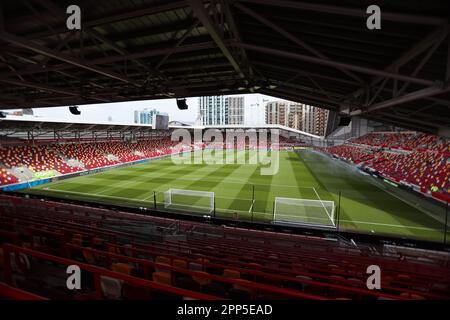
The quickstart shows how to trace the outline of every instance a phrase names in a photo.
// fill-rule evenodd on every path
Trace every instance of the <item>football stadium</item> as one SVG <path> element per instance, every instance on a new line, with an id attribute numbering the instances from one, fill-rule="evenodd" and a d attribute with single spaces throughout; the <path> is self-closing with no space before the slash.
<path id="1" fill-rule="evenodd" d="M 0 300 L 162 300 L 186 304 L 188 300 L 450 300 L 450 30 L 448 1 L 415 2 L 355 1 L 220 0 L 64 1 L 5 1 L 0 4 L 0 239 Z M 158 106 L 158 110 L 135 110 L 137 105 Z M 114 108 L 119 116 L 103 121 Z M 65 116 L 42 116 L 43 112 Z"/>

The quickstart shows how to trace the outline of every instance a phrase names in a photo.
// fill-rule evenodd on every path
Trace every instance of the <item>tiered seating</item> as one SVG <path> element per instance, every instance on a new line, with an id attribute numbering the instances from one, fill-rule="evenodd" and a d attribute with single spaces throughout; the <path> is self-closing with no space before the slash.
<path id="1" fill-rule="evenodd" d="M 356 163 L 364 162 L 367 167 L 377 170 L 381 175 L 397 181 L 403 181 L 420 187 L 423 192 L 428 192 L 434 187 L 438 187 L 438 193 L 447 198 L 450 194 L 450 142 L 444 138 L 440 138 L 437 136 L 420 133 L 371 133 L 353 140 L 349 144 L 328 148 L 317 148 L 322 151 L 331 154 L 339 158 Z M 363 144 L 369 147 L 365 148 L 354 144 Z M 375 147 L 369 152 L 370 147 Z"/>
<path id="2" fill-rule="evenodd" d="M 408 132 L 404 133 L 400 132 L 398 133 L 370 133 L 361 137 L 351 140 L 352 143 L 359 144 L 363 144 L 372 146 L 383 147 L 391 147 L 399 145 L 403 145 L 406 141 L 410 141 L 416 134 Z"/>
<path id="3" fill-rule="evenodd" d="M 204 143 L 204 146 L 209 148 L 222 149 L 230 148 L 239 150 L 248 149 L 253 150 L 258 148 L 263 149 L 271 148 L 274 149 L 278 149 L 281 147 L 285 148 L 294 146 L 307 146 L 309 145 L 299 140 L 297 140 L 292 138 L 288 139 L 282 136 L 278 136 L 278 144 L 276 141 L 272 141 L 272 137 L 270 132 L 271 131 L 267 132 L 265 137 L 259 132 L 254 132 L 254 136 L 252 136 L 252 133 L 243 133 L 246 135 L 244 139 L 235 135 L 234 143 L 230 140 L 230 136 L 227 137 L 227 133 L 224 131 L 222 138 L 216 140 L 212 137 L 213 141 Z"/>
<path id="4" fill-rule="evenodd" d="M 0 185 L 4 185 L 11 184 L 19 182 L 17 178 L 13 175 L 11 174 L 5 169 L 1 167 L 0 168 Z"/>
<path id="5" fill-rule="evenodd" d="M 116 161 L 110 160 L 100 151 L 94 147 L 94 145 L 87 143 L 80 144 L 59 144 L 53 145 L 53 148 L 66 157 L 70 159 L 75 159 L 83 163 L 87 169 L 93 169 L 113 165 L 119 163 Z"/>
<path id="6" fill-rule="evenodd" d="M 279 143 L 282 144 L 300 145 L 305 145 L 305 142 L 300 139 L 295 138 L 291 137 L 287 138 L 283 136 L 279 136 Z"/>
<path id="7" fill-rule="evenodd" d="M 163 137 L 156 139 L 140 140 L 136 143 L 131 145 L 133 149 L 140 152 L 146 156 L 150 158 L 162 155 L 170 154 L 172 151 L 171 147 L 177 145 L 177 142 L 171 141 L 171 137 Z"/>
<path id="8" fill-rule="evenodd" d="M 15 284 L 18 288 L 46 298 L 73 299 L 179 299 L 186 297 L 197 299 L 385 299 L 449 299 L 450 277 L 448 255 L 436 253 L 422 254 L 420 258 L 407 254 L 383 256 L 373 250 L 345 246 L 337 242 L 331 242 L 322 238 L 281 234 L 234 228 L 227 228 L 147 216 L 143 217 L 124 213 L 64 204 L 0 196 L 2 202 L 15 205 L 0 206 L 0 242 L 3 252 L 2 257 L 4 278 L 8 285 Z M 64 266 L 77 263 L 85 273 L 83 289 L 76 292 L 53 285 L 66 277 Z M 383 271 L 381 290 L 368 290 L 365 285 L 367 265 L 378 264 Z M 186 240 L 163 240 L 162 234 L 169 235 L 175 231 L 186 236 Z M 11 252 L 15 258 L 21 253 L 22 260 L 26 259 L 29 263 L 11 266 Z"/>
<path id="9" fill-rule="evenodd" d="M 330 147 L 320 149 L 323 151 L 331 154 L 337 157 L 345 160 L 350 161 L 356 164 L 369 160 L 373 159 L 373 152 L 359 147 L 348 145 L 342 145 L 338 146 Z"/>
<path id="10" fill-rule="evenodd" d="M 69 166 L 67 163 L 48 146 L 44 145 L 36 146 L 20 145 L 22 146 L 10 146 L 0 149 L 0 163 L 3 163 L 10 168 L 15 167 L 25 166 L 29 169 L 35 172 L 38 172 L 50 170 L 55 170 L 62 174 L 80 171 L 82 169 Z"/>
<path id="11" fill-rule="evenodd" d="M 450 143 L 444 139 L 440 139 L 439 136 L 422 133 L 413 133 L 409 132 L 401 133 L 392 133 L 384 132 L 382 133 L 370 133 L 358 138 L 350 140 L 351 143 L 387 148 L 397 149 L 398 148 L 405 150 L 431 150 L 439 152 L 448 152 L 450 149 Z"/>
<path id="12" fill-rule="evenodd" d="M 97 143 L 92 146 L 105 154 L 111 154 L 115 156 L 122 162 L 129 162 L 139 160 L 144 158 L 137 155 L 133 154 L 132 145 L 128 143 L 118 142 L 111 142 L 113 143 L 105 142 Z"/>
<path id="13" fill-rule="evenodd" d="M 441 190 L 449 192 L 450 184 L 450 162 L 447 162 L 446 158 L 443 153 L 438 153 L 430 151 L 416 152 L 412 157 L 410 154 L 399 154 L 387 152 L 382 152 L 377 155 L 377 159 L 373 162 L 372 167 L 384 175 L 394 178 L 399 181 L 404 180 L 408 182 L 419 186 L 428 190 L 430 190 L 432 186 L 436 186 Z"/>
<path id="14" fill-rule="evenodd" d="M 428 149 L 432 149 L 436 147 L 436 144 L 439 139 L 438 136 L 426 134 L 424 133 L 420 133 L 415 135 L 411 135 L 409 139 L 403 143 L 403 147 L 406 149 L 412 150 L 418 148 Z"/>
<path id="15" fill-rule="evenodd" d="M 158 138 L 146 140 L 140 140 L 136 143 L 124 142 L 77 143 L 69 144 L 60 144 L 29 146 L 25 145 L 14 146 L 10 145 L 0 148 L 0 162 L 8 168 L 20 166 L 24 166 L 34 172 L 38 172 L 50 170 L 54 170 L 62 174 L 72 173 L 82 171 L 82 168 L 69 166 L 62 157 L 78 160 L 85 165 L 85 169 L 94 169 L 113 165 L 125 162 L 135 161 L 147 158 L 169 154 L 173 151 L 171 147 L 177 144 L 171 141 L 170 137 L 165 136 Z M 3 185 L 18 182 L 16 178 L 6 171 L 0 169 L 0 185 Z M 118 160 L 114 160 L 108 159 L 107 155 L 114 155 Z M 143 156 L 134 154 L 136 151 L 142 152 Z"/>

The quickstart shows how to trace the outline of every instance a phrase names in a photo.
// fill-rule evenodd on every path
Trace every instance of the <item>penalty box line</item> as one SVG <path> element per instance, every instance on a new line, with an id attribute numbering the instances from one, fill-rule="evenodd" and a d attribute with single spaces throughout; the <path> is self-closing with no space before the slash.
<path id="1" fill-rule="evenodd" d="M 314 190 L 314 191 L 317 197 L 322 205 L 330 220 L 333 225 L 334 227 L 335 225 L 335 221 L 334 223 L 333 218 L 330 214 L 325 206 L 325 205 L 319 195 L 314 187 L 311 188 Z"/>
<path id="2" fill-rule="evenodd" d="M 401 228 L 414 229 L 423 230 L 436 231 L 440 231 L 442 230 L 425 227 L 411 226 L 410 226 L 391 224 L 372 222 L 356 221 L 350 220 L 340 220 L 340 222 L 346 222 L 358 224 L 375 225 L 392 227 Z M 295 218 L 311 218 L 306 216 L 291 215 L 283 215 L 283 216 Z M 318 217 L 313 219 L 322 220 L 327 220 L 329 219 L 321 218 Z M 295 223 L 297 222 L 292 222 Z"/>

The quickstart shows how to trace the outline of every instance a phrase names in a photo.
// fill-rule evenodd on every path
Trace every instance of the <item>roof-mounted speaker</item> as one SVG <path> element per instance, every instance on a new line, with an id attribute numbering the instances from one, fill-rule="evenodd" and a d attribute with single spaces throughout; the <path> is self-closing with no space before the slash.
<path id="1" fill-rule="evenodd" d="M 77 106 L 71 106 L 70 105 L 69 110 L 71 113 L 71 114 L 76 115 L 80 115 L 81 113 L 81 112 L 78 108 Z"/>
<path id="2" fill-rule="evenodd" d="M 180 99 L 176 99 L 177 104 L 178 108 L 178 109 L 183 110 L 187 110 L 188 108 L 188 104 L 187 106 L 186 99 L 184 98 L 178 98 Z"/>

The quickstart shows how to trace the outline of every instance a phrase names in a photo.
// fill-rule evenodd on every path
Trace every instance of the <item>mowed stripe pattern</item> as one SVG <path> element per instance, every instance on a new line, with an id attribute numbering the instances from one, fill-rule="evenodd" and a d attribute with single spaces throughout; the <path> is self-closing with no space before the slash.
<path id="1" fill-rule="evenodd" d="M 313 152 L 303 151 L 301 153 L 287 152 L 280 152 L 271 156 L 279 155 L 279 171 L 274 175 L 261 175 L 260 168 L 268 166 L 257 164 L 176 164 L 169 158 L 154 161 L 144 164 L 119 168 L 100 173 L 62 180 L 30 189 L 25 192 L 36 194 L 46 194 L 59 197 L 93 201 L 138 207 L 153 207 L 154 193 L 160 206 L 164 200 L 164 192 L 170 188 L 209 191 L 215 192 L 216 200 L 217 214 L 226 217 L 233 217 L 234 212 L 239 212 L 239 219 L 250 219 L 249 211 L 255 191 L 254 219 L 267 222 L 272 220 L 273 200 L 278 197 L 331 200 L 338 204 L 339 192 L 341 193 L 340 228 L 377 233 L 383 233 L 422 238 L 439 241 L 443 238 L 443 225 L 412 205 L 369 182 L 370 177 L 363 177 L 353 170 L 340 166 L 336 161 Z M 247 151 L 252 156 L 256 156 L 256 151 Z"/>

